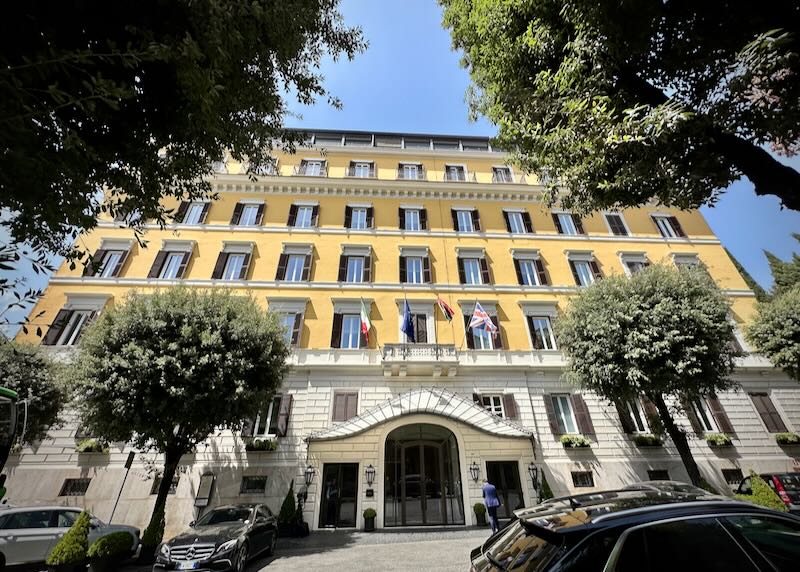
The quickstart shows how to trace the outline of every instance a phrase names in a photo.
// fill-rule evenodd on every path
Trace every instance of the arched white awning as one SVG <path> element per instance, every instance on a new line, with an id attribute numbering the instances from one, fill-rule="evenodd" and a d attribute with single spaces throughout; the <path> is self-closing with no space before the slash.
<path id="1" fill-rule="evenodd" d="M 505 437 L 531 438 L 533 432 L 515 423 L 492 414 L 472 400 L 442 388 L 418 388 L 390 399 L 346 421 L 310 434 L 305 437 L 306 442 L 346 438 L 363 432 L 383 423 L 401 416 L 416 414 L 427 414 L 443 416 L 464 423 L 489 434 Z"/>

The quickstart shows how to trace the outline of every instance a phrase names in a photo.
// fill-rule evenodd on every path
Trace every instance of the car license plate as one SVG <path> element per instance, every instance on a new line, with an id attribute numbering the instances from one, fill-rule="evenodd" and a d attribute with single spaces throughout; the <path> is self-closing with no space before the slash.
<path id="1" fill-rule="evenodd" d="M 199 568 L 199 561 L 184 561 L 182 562 L 177 562 L 177 570 L 193 570 Z"/>

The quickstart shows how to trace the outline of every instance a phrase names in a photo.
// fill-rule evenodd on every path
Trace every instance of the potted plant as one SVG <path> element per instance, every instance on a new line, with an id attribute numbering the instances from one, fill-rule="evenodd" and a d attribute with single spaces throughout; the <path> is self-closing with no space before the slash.
<path id="1" fill-rule="evenodd" d="M 277 442 L 275 439 L 255 438 L 245 440 L 245 450 L 249 452 L 271 452 L 277 450 Z"/>
<path id="2" fill-rule="evenodd" d="M 636 445 L 640 447 L 658 447 L 664 445 L 661 437 L 656 435 L 648 434 L 638 434 L 633 437 L 633 440 Z"/>
<path id="3" fill-rule="evenodd" d="M 473 509 L 476 516 L 477 525 L 482 527 L 487 525 L 485 514 L 486 514 L 486 508 L 484 504 L 479 502 L 474 504 Z"/>
<path id="4" fill-rule="evenodd" d="M 793 446 L 800 445 L 800 436 L 794 433 L 788 432 L 778 433 L 775 436 L 776 443 L 783 446 Z"/>
<path id="5" fill-rule="evenodd" d="M 112 572 L 118 570 L 125 559 L 131 554 L 133 546 L 133 538 L 130 533 L 123 531 L 109 534 L 100 538 L 90 545 L 87 553 L 90 563 L 90 568 L 91 572 Z"/>
<path id="6" fill-rule="evenodd" d="M 141 546 L 138 561 L 141 564 L 154 564 L 156 556 L 156 551 L 163 538 L 165 523 L 165 508 L 163 505 L 154 516 L 155 520 L 147 527 L 142 535 L 141 542 Z"/>
<path id="7" fill-rule="evenodd" d="M 561 443 L 565 449 L 574 448 L 591 448 L 591 442 L 586 437 L 582 435 L 572 434 L 562 435 L 560 439 Z"/>
<path id="8" fill-rule="evenodd" d="M 728 435 L 720 433 L 713 433 L 711 434 L 707 434 L 705 437 L 706 442 L 712 447 L 719 448 L 728 447 L 732 446 L 732 440 Z"/>
<path id="9" fill-rule="evenodd" d="M 48 556 L 46 562 L 49 572 L 75 572 L 86 569 L 88 544 L 88 537 L 90 526 L 90 516 L 84 510 L 67 532 L 55 546 Z"/>
<path id="10" fill-rule="evenodd" d="M 108 453 L 109 451 L 107 444 L 100 440 L 95 438 L 86 438 L 77 443 L 75 450 L 78 454 L 99 453 Z"/>
<path id="11" fill-rule="evenodd" d="M 375 530 L 375 520 L 377 513 L 374 508 L 368 508 L 363 511 L 363 515 L 365 523 L 365 532 L 371 532 Z"/>
<path id="12" fill-rule="evenodd" d="M 294 493 L 293 480 L 292 480 L 279 512 L 277 520 L 278 522 L 278 532 L 280 537 L 285 537 L 294 536 L 295 532 L 296 517 L 296 506 Z"/>

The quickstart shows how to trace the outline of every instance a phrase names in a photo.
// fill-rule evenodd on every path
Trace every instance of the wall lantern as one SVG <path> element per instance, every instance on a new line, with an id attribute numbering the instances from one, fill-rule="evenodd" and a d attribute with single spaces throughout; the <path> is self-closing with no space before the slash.
<path id="1" fill-rule="evenodd" d="M 368 486 L 372 486 L 375 478 L 376 472 L 375 468 L 370 464 L 365 470 L 365 475 Z"/>
<path id="2" fill-rule="evenodd" d="M 470 475 L 474 482 L 477 482 L 479 478 L 480 473 L 480 469 L 478 465 L 475 461 L 473 461 L 469 468 Z"/>
<path id="3" fill-rule="evenodd" d="M 532 461 L 528 466 L 528 472 L 530 476 L 534 490 L 538 492 L 539 488 L 539 471 L 536 465 Z"/>
<path id="4" fill-rule="evenodd" d="M 306 487 L 310 486 L 314 476 L 315 472 L 315 470 L 313 466 L 309 464 L 306 469 L 304 474 Z"/>

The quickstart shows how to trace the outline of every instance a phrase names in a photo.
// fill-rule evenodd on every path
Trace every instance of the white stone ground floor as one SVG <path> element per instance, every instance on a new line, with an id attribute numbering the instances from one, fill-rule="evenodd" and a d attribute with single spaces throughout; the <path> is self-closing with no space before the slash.
<path id="1" fill-rule="evenodd" d="M 459 367 L 456 375 L 386 375 L 378 368 L 363 367 L 294 369 L 281 390 L 286 399 L 285 436 L 276 437 L 278 450 L 266 452 L 245 451 L 245 439 L 238 433 L 222 430 L 182 459 L 175 493 L 168 498 L 167 536 L 178 532 L 202 511 L 197 500 L 207 492 L 209 506 L 240 502 L 266 502 L 276 513 L 292 481 L 295 493 L 308 493 L 303 516 L 313 529 L 329 526 L 360 529 L 364 526 L 363 510 L 375 508 L 377 528 L 425 525 L 470 526 L 477 521 L 471 506 L 481 501 L 481 480 L 487 476 L 504 487 L 509 508 L 536 503 L 537 497 L 529 471 L 532 466 L 542 471 L 555 495 L 617 487 L 654 477 L 687 480 L 680 458 L 668 439 L 661 447 L 638 447 L 615 406 L 587 392 L 571 417 L 590 441 L 592 447 L 572 450 L 563 448 L 554 424 L 554 397 L 577 393 L 561 381 L 559 370 L 503 367 L 485 368 Z M 130 449 L 121 443 L 111 443 L 109 453 L 76 454 L 77 421 L 68 414 L 62 427 L 51 430 L 47 438 L 8 460 L 8 502 L 15 505 L 59 504 L 85 507 L 106 521 L 120 498 L 112 520 L 145 527 L 152 509 L 154 481 L 161 460 L 155 453 L 138 453 L 126 480 L 124 465 Z M 780 422 L 787 431 L 800 431 L 800 386 L 770 368 L 742 368 L 735 376 L 742 389 L 721 394 L 709 416 L 709 432 L 728 432 L 733 446 L 713 449 L 684 416 L 678 420 L 691 436 L 692 451 L 705 478 L 720 490 L 729 490 L 737 471 L 800 471 L 800 450 L 778 446 L 771 423 Z M 346 404 L 353 416 L 343 422 L 333 403 L 341 393 L 356 395 Z M 484 408 L 483 396 L 496 396 L 498 406 L 491 412 Z M 764 420 L 763 399 L 769 399 L 773 420 Z M 312 467 L 311 483 L 305 491 L 305 472 Z"/>

